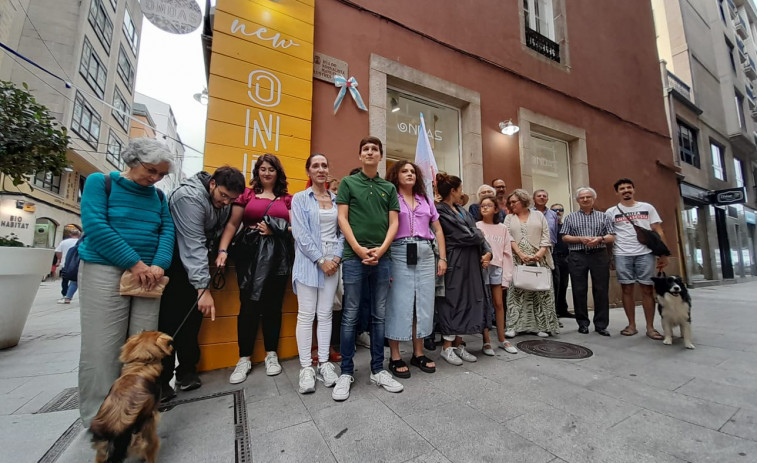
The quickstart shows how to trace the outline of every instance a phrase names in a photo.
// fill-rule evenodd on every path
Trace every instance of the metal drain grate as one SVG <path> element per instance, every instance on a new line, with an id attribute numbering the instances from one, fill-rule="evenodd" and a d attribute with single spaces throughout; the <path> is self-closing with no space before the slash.
<path id="1" fill-rule="evenodd" d="M 528 340 L 517 343 L 517 347 L 526 352 L 535 355 L 549 358 L 568 359 L 581 359 L 590 357 L 594 354 L 591 350 L 583 346 L 569 343 L 547 340 Z"/>
<path id="2" fill-rule="evenodd" d="M 82 424 L 81 419 L 77 419 L 64 433 L 42 457 L 37 463 L 54 463 L 70 445 L 74 439 L 84 428 Z"/>
<path id="3" fill-rule="evenodd" d="M 234 400 L 234 420 L 235 442 L 235 463 L 252 463 L 250 435 L 247 416 L 246 403 L 243 390 L 235 390 L 233 391 L 227 391 L 194 398 L 173 400 L 161 406 L 160 411 L 163 412 L 169 411 L 179 405 L 196 402 L 204 400 L 216 398 L 228 395 L 232 395 Z"/>
<path id="4" fill-rule="evenodd" d="M 65 389 L 50 401 L 38 410 L 36 414 L 48 413 L 62 411 L 78 409 L 79 403 L 78 388 L 73 387 Z"/>

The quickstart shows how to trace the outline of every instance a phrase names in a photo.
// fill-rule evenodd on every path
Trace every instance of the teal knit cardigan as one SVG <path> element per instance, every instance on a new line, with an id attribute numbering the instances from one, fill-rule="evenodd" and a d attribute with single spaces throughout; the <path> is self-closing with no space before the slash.
<path id="1" fill-rule="evenodd" d="M 109 196 L 106 195 L 104 174 L 100 173 L 91 174 L 86 180 L 81 203 L 81 216 L 85 237 L 79 248 L 79 255 L 83 261 L 129 269 L 141 260 L 148 266 L 154 265 L 167 269 L 171 262 L 174 244 L 174 225 L 168 208 L 167 199 L 161 199 L 154 186 L 144 187 L 122 176 L 117 172 L 111 172 L 111 191 Z"/>

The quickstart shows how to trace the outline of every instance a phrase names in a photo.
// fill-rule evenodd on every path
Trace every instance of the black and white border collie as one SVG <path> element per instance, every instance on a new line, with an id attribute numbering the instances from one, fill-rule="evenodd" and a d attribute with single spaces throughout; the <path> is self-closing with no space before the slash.
<path id="1" fill-rule="evenodd" d="M 691 338 L 691 299 L 685 285 L 679 276 L 664 276 L 662 277 L 653 277 L 652 280 L 654 284 L 658 306 L 658 310 L 661 316 L 664 333 L 664 337 L 663 344 L 672 345 L 673 328 L 678 326 L 686 348 L 691 349 L 695 348 Z"/>

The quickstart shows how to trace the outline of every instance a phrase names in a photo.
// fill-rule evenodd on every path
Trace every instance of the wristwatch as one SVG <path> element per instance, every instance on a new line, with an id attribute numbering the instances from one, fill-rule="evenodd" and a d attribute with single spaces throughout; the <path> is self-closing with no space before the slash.
<path id="1" fill-rule="evenodd" d="M 326 258 L 324 257 L 322 257 L 317 260 L 317 264 L 320 266 L 324 264 L 326 260 Z"/>

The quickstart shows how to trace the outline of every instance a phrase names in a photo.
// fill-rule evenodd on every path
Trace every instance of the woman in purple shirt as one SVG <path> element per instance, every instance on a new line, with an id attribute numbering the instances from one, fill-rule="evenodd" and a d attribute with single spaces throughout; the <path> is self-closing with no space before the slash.
<path id="1" fill-rule="evenodd" d="M 430 374 L 435 371 L 435 363 L 423 354 L 423 338 L 432 334 L 435 290 L 435 273 L 442 276 L 447 268 L 445 243 L 442 229 L 439 223 L 439 216 L 433 203 L 428 201 L 421 173 L 416 165 L 408 161 L 397 161 L 386 175 L 386 180 L 394 184 L 397 189 L 400 206 L 398 231 L 391 246 L 392 268 L 392 282 L 388 297 L 385 324 L 385 335 L 389 340 L 391 355 L 389 369 L 396 377 L 407 378 L 411 376 L 409 368 L 400 355 L 399 342 L 413 340 L 411 364 Z M 441 257 L 436 261 L 432 242 L 436 238 Z"/>

